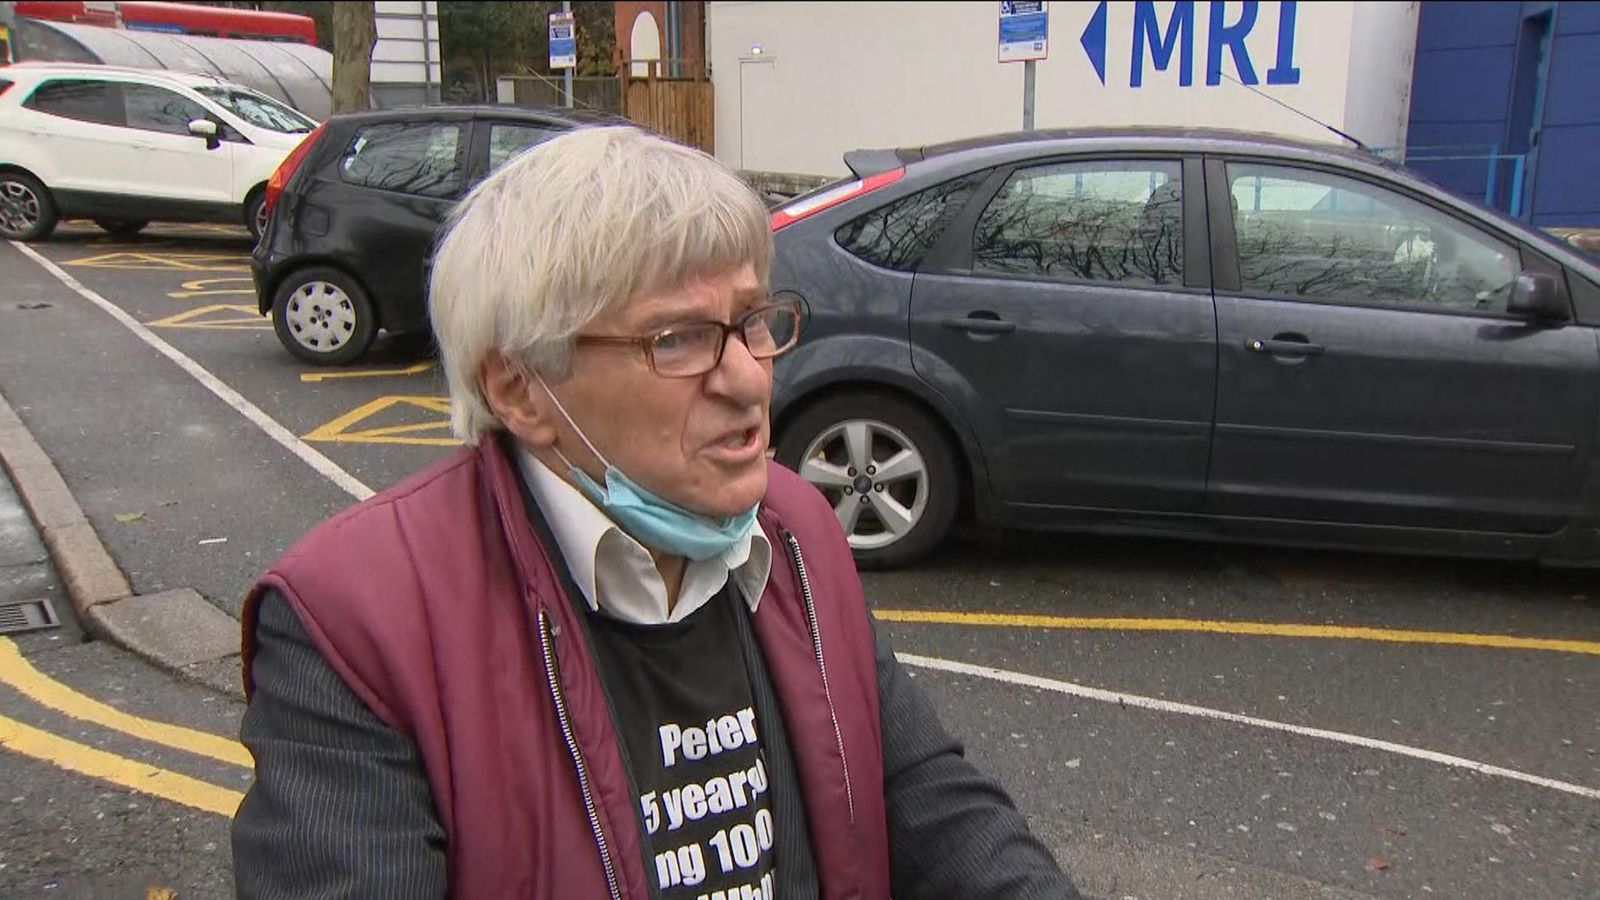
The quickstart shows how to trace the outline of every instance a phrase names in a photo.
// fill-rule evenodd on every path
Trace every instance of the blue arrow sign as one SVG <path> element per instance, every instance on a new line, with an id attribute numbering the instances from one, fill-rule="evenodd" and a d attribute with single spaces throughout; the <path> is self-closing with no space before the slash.
<path id="1" fill-rule="evenodd" d="M 1092 64 L 1102 85 L 1106 84 L 1106 58 L 1107 16 L 1108 12 L 1106 0 L 1101 0 L 1094 14 L 1080 37 L 1080 42 L 1089 60 Z"/>

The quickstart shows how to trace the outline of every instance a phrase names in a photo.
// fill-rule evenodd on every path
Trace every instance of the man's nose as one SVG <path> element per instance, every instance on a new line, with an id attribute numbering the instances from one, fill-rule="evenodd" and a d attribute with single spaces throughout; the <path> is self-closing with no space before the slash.
<path id="1" fill-rule="evenodd" d="M 706 380 L 706 389 L 711 394 L 728 398 L 742 405 L 750 405 L 765 399 L 770 390 L 770 375 L 763 361 L 756 359 L 742 337 L 736 334 L 728 334 L 719 365 L 709 373 Z"/>

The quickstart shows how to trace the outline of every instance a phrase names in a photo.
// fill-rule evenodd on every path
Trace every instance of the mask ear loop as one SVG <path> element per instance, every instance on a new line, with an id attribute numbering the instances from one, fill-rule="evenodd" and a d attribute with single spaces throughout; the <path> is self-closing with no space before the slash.
<path id="1" fill-rule="evenodd" d="M 530 373 L 551 400 L 563 418 L 589 450 L 601 463 L 605 470 L 610 471 L 613 467 L 587 437 L 582 430 L 576 423 L 542 377 L 536 370 Z M 550 447 L 560 460 L 572 470 L 579 469 L 556 445 Z"/>

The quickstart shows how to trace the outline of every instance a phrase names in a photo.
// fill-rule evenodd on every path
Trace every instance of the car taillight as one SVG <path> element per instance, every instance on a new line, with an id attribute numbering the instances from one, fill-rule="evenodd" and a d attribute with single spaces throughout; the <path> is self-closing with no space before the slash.
<path id="1" fill-rule="evenodd" d="M 905 169 L 900 167 L 857 180 L 790 203 L 774 211 L 771 215 L 771 229 L 775 231 L 808 217 L 897 181 L 905 175 Z"/>
<path id="2" fill-rule="evenodd" d="M 285 186 L 323 132 L 325 124 L 320 124 L 305 137 L 284 159 L 271 175 L 267 183 L 265 198 L 265 207 L 269 215 L 275 206 Z"/>

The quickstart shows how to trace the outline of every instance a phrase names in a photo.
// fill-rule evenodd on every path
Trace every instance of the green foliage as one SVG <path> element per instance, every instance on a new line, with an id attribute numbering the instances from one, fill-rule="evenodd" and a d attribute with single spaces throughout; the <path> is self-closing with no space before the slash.
<path id="1" fill-rule="evenodd" d="M 439 5 L 442 56 L 446 69 L 446 91 L 456 99 L 482 99 L 493 96 L 495 77 L 502 74 L 553 74 L 548 65 L 548 14 L 560 10 L 561 3 L 536 0 L 525 2 L 476 2 L 472 0 L 443 0 Z M 578 32 L 579 75 L 613 75 L 614 13 L 613 3 L 580 0 L 572 4 Z"/>

